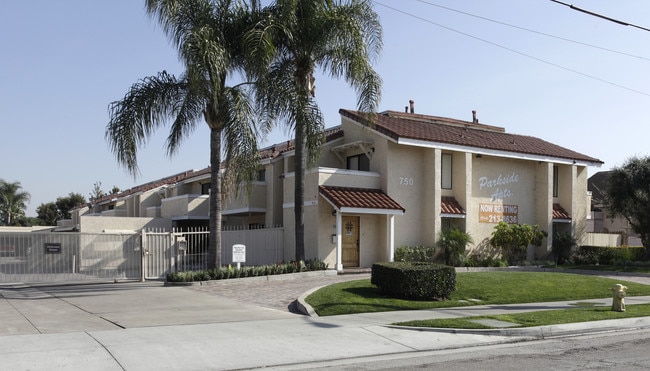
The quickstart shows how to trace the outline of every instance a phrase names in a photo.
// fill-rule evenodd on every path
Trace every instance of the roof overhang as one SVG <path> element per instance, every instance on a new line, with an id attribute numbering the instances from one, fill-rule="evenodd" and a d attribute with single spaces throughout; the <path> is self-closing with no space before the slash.
<path id="1" fill-rule="evenodd" d="M 555 223 L 570 223 L 572 222 L 572 218 L 570 214 L 558 203 L 554 203 L 553 206 L 553 213 L 552 222 Z"/>
<path id="2" fill-rule="evenodd" d="M 407 138 L 398 138 L 397 144 L 428 148 L 432 148 L 444 150 L 466 152 L 483 155 L 534 161 L 568 165 L 587 166 L 600 167 L 602 163 L 547 156 L 507 151 L 486 149 L 482 148 L 427 141 Z"/>
<path id="3" fill-rule="evenodd" d="M 244 207 L 246 208 L 242 208 L 227 210 L 222 211 L 222 215 L 227 216 L 244 216 L 252 214 L 262 214 L 266 213 L 266 208 L 258 208 Z"/>
<path id="4" fill-rule="evenodd" d="M 319 186 L 319 193 L 336 211 L 344 213 L 369 214 L 392 215 L 404 215 L 405 209 L 381 190 L 377 189 L 325 186 Z"/>
<path id="5" fill-rule="evenodd" d="M 466 218 L 466 213 L 462 206 L 458 202 L 454 197 L 448 196 L 441 196 L 441 218 Z"/>

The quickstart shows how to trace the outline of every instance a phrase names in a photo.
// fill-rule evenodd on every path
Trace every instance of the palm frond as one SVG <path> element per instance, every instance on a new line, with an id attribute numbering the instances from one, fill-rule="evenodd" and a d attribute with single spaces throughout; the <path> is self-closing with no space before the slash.
<path id="1" fill-rule="evenodd" d="M 179 80 L 164 71 L 155 76 L 146 77 L 133 85 L 122 100 L 112 102 L 109 106 L 109 112 L 110 120 L 106 128 L 105 136 L 111 150 L 116 156 L 118 163 L 126 167 L 129 172 L 135 176 L 138 172 L 137 157 L 138 147 L 145 144 L 157 128 L 165 124 L 170 118 L 174 118 L 178 113 L 183 111 L 187 90 L 187 81 Z M 191 131 L 197 120 L 190 120 L 190 116 L 184 113 L 187 117 L 180 120 L 185 125 L 182 132 L 178 126 L 176 138 L 180 137 L 181 132 L 187 133 Z"/>

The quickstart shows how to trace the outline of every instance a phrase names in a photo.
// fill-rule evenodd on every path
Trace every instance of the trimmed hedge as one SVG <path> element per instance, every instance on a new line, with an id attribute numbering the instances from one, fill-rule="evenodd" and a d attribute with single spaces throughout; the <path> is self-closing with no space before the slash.
<path id="1" fill-rule="evenodd" d="M 456 281 L 456 272 L 454 267 L 431 263 L 419 262 L 387 262 L 373 264 L 371 274 L 371 283 L 377 286 L 382 294 L 392 297 L 402 298 L 410 300 L 441 300 L 448 299 L 453 291 L 455 291 Z"/>
<path id="2" fill-rule="evenodd" d="M 572 257 L 573 262 L 574 264 L 595 265 L 613 265 L 619 263 L 621 264 L 625 262 L 643 260 L 645 252 L 644 247 L 610 247 L 590 246 L 584 245 L 577 248 Z"/>
<path id="3" fill-rule="evenodd" d="M 277 264 L 261 266 L 245 266 L 238 269 L 231 266 L 207 270 L 191 271 L 173 272 L 166 275 L 167 282 L 190 282 L 229 279 L 250 277 L 274 275 L 311 271 L 327 270 L 328 264 L 316 259 L 306 260 L 306 261 Z"/>
<path id="4" fill-rule="evenodd" d="M 399 262 L 425 262 L 432 261 L 435 254 L 435 247 L 415 246 L 400 246 L 395 250 L 394 257 L 394 261 Z"/>

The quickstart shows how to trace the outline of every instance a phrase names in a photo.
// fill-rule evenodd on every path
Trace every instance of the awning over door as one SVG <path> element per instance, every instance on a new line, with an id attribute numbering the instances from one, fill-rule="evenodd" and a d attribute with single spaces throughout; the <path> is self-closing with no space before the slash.
<path id="1" fill-rule="evenodd" d="M 347 187 L 319 186 L 319 193 L 331 204 L 339 211 L 346 213 L 374 214 L 395 215 L 404 215 L 405 209 L 380 189 L 372 189 Z"/>
<path id="2" fill-rule="evenodd" d="M 558 203 L 554 203 L 553 206 L 553 214 L 552 221 L 555 222 L 566 223 L 570 223 L 572 219 L 571 215 Z"/>
<path id="3" fill-rule="evenodd" d="M 465 218 L 466 214 L 465 210 L 462 207 L 454 197 L 447 196 L 443 196 L 441 199 L 441 217 L 446 218 Z"/>

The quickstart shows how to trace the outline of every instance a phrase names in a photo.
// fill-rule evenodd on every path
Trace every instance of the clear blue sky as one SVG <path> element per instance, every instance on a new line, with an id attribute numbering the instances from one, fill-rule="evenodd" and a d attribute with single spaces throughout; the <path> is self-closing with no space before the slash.
<path id="1" fill-rule="evenodd" d="M 605 161 L 603 168 L 589 168 L 589 174 L 620 165 L 632 155 L 648 156 L 650 91 L 650 32 L 605 21 L 548 0 L 433 0 L 425 2 L 412 0 L 380 0 L 375 6 L 384 26 L 384 50 L 376 66 L 384 81 L 380 110 L 403 110 L 413 98 L 417 113 L 471 120 L 471 111 L 476 109 L 481 123 L 506 127 L 507 132 L 538 137 Z M 145 15 L 142 0 L 89 1 L 85 0 L 0 0 L 0 179 L 21 182 L 23 189 L 32 195 L 26 214 L 33 217 L 38 206 L 75 191 L 87 197 L 98 180 L 106 191 L 114 186 L 124 189 L 186 170 L 209 166 L 209 130 L 203 124 L 183 145 L 179 155 L 167 158 L 163 147 L 168 128 L 162 128 L 139 153 L 140 175 L 136 180 L 119 167 L 104 138 L 109 103 L 123 97 L 129 87 L 139 79 L 166 70 L 174 74 L 182 71 L 175 51 L 156 24 Z M 572 0 L 567 3 L 637 25 L 649 27 L 650 1 Z M 343 82 L 320 76 L 317 80 L 317 98 L 329 128 L 339 124 L 338 108 L 355 108 L 355 93 Z M 620 52 L 616 53 L 554 38 L 492 22 L 487 19 Z M 285 129 L 278 129 L 263 142 L 266 146 L 292 137 Z"/>

